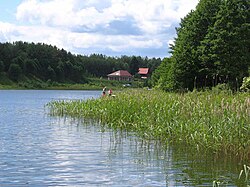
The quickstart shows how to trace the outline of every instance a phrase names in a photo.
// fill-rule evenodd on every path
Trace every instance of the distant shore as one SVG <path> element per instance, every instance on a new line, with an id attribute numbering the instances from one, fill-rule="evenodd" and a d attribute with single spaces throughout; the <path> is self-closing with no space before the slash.
<path id="1" fill-rule="evenodd" d="M 128 85 L 128 82 L 110 81 L 106 79 L 102 78 L 89 78 L 87 82 L 85 83 L 75 83 L 69 82 L 61 83 L 50 81 L 51 80 L 45 81 L 30 79 L 28 79 L 24 81 L 15 82 L 11 81 L 5 77 L 4 78 L 0 83 L 0 90 L 7 90 L 14 89 L 12 90 L 28 89 L 49 90 L 101 90 L 105 85 L 108 89 L 110 88 L 113 90 L 119 90 L 123 89 L 128 86 L 124 86 L 124 85 Z M 129 84 L 136 88 L 141 87 L 142 83 L 137 81 L 132 81 L 134 82 Z"/>
<path id="2" fill-rule="evenodd" d="M 12 85 L 1 85 L 0 83 L 0 90 L 21 90 L 25 89 L 30 90 L 34 89 L 43 90 L 98 90 L 103 88 L 98 86 L 93 85 L 81 84 L 61 84 L 54 86 L 48 85 L 40 86 L 36 86 L 38 87 L 31 85 L 30 87 L 28 86 L 16 85 L 18 84 Z"/>

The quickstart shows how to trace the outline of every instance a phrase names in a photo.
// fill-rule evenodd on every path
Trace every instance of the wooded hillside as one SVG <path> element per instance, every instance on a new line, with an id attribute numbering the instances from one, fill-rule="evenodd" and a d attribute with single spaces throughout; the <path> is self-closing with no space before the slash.
<path id="1" fill-rule="evenodd" d="M 154 58 L 150 59 L 146 57 L 134 56 L 108 57 L 101 54 L 93 54 L 89 56 L 83 55 L 75 55 L 63 49 L 59 49 L 55 46 L 39 43 L 38 44 L 19 41 L 12 43 L 0 43 L 0 72 L 4 73 L 13 81 L 18 82 L 22 76 L 29 78 L 35 77 L 43 81 L 48 81 L 80 83 L 85 83 L 88 77 L 105 77 L 111 72 L 122 69 L 127 70 L 133 75 L 137 73 L 139 67 L 150 67 L 151 72 L 160 65 L 161 59 Z"/>

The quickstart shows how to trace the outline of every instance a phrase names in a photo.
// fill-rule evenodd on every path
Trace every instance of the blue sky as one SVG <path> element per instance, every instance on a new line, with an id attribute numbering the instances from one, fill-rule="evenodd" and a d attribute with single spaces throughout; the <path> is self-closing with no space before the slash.
<path id="1" fill-rule="evenodd" d="M 168 56 L 168 45 L 172 43 L 175 36 L 175 27 L 177 27 L 181 19 L 198 4 L 198 0 L 0 0 L 0 42 L 26 41 L 35 43 L 40 42 L 54 45 L 76 54 L 88 55 L 94 53 L 100 53 L 109 56 L 136 55 L 162 58 Z"/>

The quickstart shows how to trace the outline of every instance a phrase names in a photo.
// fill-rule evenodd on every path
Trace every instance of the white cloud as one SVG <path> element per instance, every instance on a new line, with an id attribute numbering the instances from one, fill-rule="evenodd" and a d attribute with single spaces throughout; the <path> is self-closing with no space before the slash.
<path id="1" fill-rule="evenodd" d="M 9 41 L 12 34 L 13 35 L 14 35 L 15 27 L 15 26 L 9 23 L 3 22 L 0 21 L 0 41 Z"/>
<path id="2" fill-rule="evenodd" d="M 48 1 L 26 0 L 17 9 L 16 18 L 21 21 L 28 21 L 31 23 L 40 23 L 44 25 L 59 26 L 70 28 L 76 26 L 83 26 L 93 28 L 97 26 L 107 26 L 107 24 L 115 20 L 119 20 L 126 16 L 134 19 L 141 30 L 147 33 L 156 33 L 164 28 L 169 27 L 174 23 L 178 22 L 180 18 L 189 12 L 196 5 L 198 0 L 171 0 L 145 0 L 141 1 L 133 0 L 114 0 L 106 1 L 106 3 L 111 5 L 109 7 L 105 7 L 101 10 L 97 10 L 97 4 L 103 4 L 95 0 L 90 1 L 90 0 L 84 2 L 77 0 L 63 0 L 65 1 L 57 0 Z"/>
<path id="3" fill-rule="evenodd" d="M 0 21 L 0 31 L 4 33 L 8 33 L 13 31 L 14 27 L 13 25 L 9 23 L 3 22 Z"/>
<path id="4" fill-rule="evenodd" d="M 147 48 L 152 49 L 168 48 L 168 44 L 173 40 L 173 36 L 174 28 L 180 20 L 180 18 L 185 16 L 190 10 L 195 8 L 198 0 L 106 0 L 52 0 L 25 0 L 17 7 L 16 18 L 22 26 L 18 26 L 6 23 L 0 23 L 0 40 L 14 41 L 19 40 L 48 43 L 62 47 L 73 52 L 77 49 L 87 49 L 89 48 L 99 50 L 105 48 L 115 52 L 125 53 L 132 50 L 138 50 Z M 129 29 L 134 29 L 134 31 L 129 31 Z"/>
<path id="5" fill-rule="evenodd" d="M 72 51 L 74 51 L 74 48 L 81 48 L 85 49 L 90 48 L 108 48 L 117 52 L 118 51 L 127 50 L 131 50 L 131 48 L 145 48 L 153 46 L 156 48 L 162 47 L 162 43 L 160 40 L 156 39 L 149 38 L 142 36 L 137 37 L 133 36 L 109 35 L 105 35 L 93 33 L 73 33 L 67 30 L 62 30 L 58 28 L 54 28 L 41 26 L 17 26 L 6 23 L 0 23 L 0 38 L 7 41 L 15 41 L 22 40 L 30 42 L 37 42 L 48 43 L 56 46 L 62 48 Z M 10 38 L 4 37 L 9 34 Z M 5 33 L 5 35 L 2 34 Z"/>

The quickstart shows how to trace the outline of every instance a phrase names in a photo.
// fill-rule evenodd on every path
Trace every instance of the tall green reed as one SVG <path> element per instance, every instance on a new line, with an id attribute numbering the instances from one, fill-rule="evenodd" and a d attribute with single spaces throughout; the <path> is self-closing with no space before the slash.
<path id="1" fill-rule="evenodd" d="M 192 92 L 184 94 L 168 93 L 158 91 L 136 90 L 130 90 L 123 92 L 119 92 L 116 97 L 107 97 L 82 101 L 55 101 L 48 104 L 52 115 L 67 115 L 75 117 L 93 118 L 114 128 L 120 128 L 130 131 L 134 131 L 145 138 L 182 143 L 192 146 L 201 151 L 209 150 L 218 153 L 222 153 L 236 155 L 236 157 L 249 159 L 250 155 L 250 99 L 248 95 L 243 93 L 231 94 L 207 92 Z"/>
<path id="2" fill-rule="evenodd" d="M 250 186 L 249 184 L 250 180 L 249 182 L 250 171 L 250 167 L 246 165 L 244 165 L 244 169 L 242 169 L 239 175 L 239 179 L 242 179 L 240 178 L 245 176 L 245 179 L 244 180 L 247 186 Z"/>

